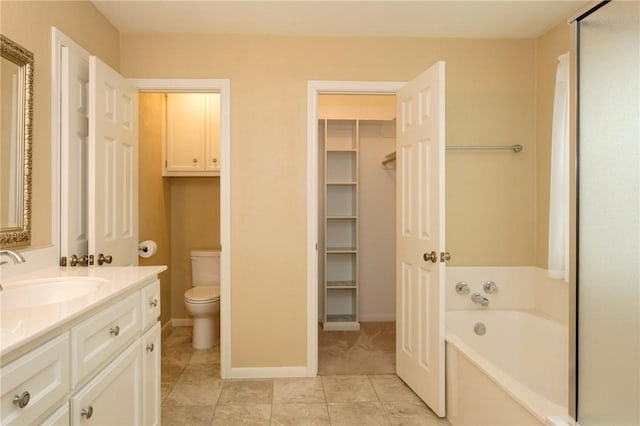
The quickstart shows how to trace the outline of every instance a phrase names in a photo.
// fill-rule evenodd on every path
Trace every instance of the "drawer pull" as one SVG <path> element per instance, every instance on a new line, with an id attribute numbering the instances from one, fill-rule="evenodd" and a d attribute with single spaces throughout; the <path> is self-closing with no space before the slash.
<path id="1" fill-rule="evenodd" d="M 157 307 L 158 303 L 158 302 L 157 298 L 155 298 L 149 301 L 149 306 L 151 307 L 155 307 L 153 308 Z"/>
<path id="2" fill-rule="evenodd" d="M 153 352 L 154 348 L 154 344 L 153 343 L 146 345 L 146 350 L 150 352 Z"/>
<path id="3" fill-rule="evenodd" d="M 90 419 L 92 417 L 93 411 L 93 407 L 91 406 L 90 405 L 88 409 L 82 409 L 81 411 L 81 415 L 82 417 L 86 417 L 86 419 Z"/>
<path id="4" fill-rule="evenodd" d="M 20 395 L 18 395 L 14 396 L 13 401 L 14 405 L 16 405 L 20 408 L 23 408 L 27 406 L 30 401 L 30 394 L 27 390 Z"/>
<path id="5" fill-rule="evenodd" d="M 109 331 L 109 334 L 114 336 L 118 336 L 120 331 L 120 329 L 118 325 L 114 326 L 116 327 L 112 327 Z"/>

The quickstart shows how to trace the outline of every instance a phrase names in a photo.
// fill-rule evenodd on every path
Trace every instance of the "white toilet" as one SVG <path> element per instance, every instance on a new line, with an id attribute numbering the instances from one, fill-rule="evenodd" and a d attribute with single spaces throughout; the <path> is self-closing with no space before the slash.
<path id="1" fill-rule="evenodd" d="M 207 349 L 217 344 L 219 340 L 220 286 L 220 252 L 216 250 L 206 249 L 191 250 L 192 282 L 193 287 L 184 293 L 186 312 L 194 319 L 193 326 L 193 339 L 192 346 L 196 349 Z"/>

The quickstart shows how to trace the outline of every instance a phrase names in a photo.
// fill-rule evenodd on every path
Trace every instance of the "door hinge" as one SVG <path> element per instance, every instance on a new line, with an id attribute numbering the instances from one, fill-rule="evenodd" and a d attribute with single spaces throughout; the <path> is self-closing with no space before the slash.
<path id="1" fill-rule="evenodd" d="M 441 252 L 440 255 L 440 262 L 444 263 L 445 262 L 451 260 L 451 256 L 449 252 Z"/>

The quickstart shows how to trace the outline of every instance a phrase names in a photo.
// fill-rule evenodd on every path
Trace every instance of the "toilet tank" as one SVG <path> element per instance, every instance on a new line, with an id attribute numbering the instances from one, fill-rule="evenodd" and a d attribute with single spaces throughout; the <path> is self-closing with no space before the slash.
<path id="1" fill-rule="evenodd" d="M 211 249 L 198 249 L 191 251 L 192 279 L 192 286 L 220 286 L 220 251 Z"/>

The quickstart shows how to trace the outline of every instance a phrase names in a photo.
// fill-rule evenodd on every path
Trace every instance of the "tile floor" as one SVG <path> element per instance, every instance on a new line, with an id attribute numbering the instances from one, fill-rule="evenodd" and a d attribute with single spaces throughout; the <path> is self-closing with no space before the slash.
<path id="1" fill-rule="evenodd" d="M 219 348 L 208 350 L 195 350 L 191 348 L 191 327 L 178 327 L 162 342 L 162 421 L 164 426 L 175 425 L 341 425 L 353 426 L 376 425 L 450 425 L 446 420 L 438 419 L 396 375 L 362 375 L 260 380 L 221 380 L 220 375 L 220 363 Z"/>

